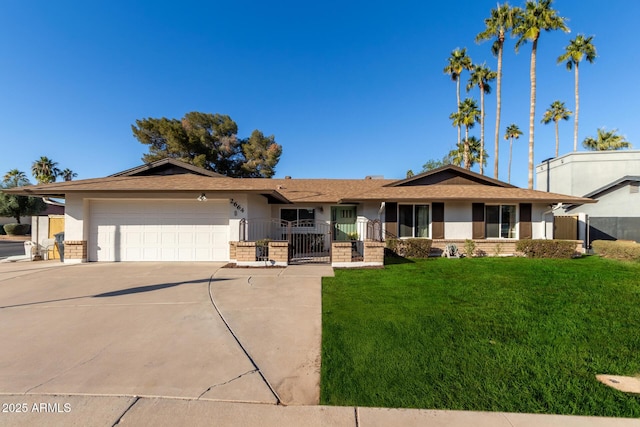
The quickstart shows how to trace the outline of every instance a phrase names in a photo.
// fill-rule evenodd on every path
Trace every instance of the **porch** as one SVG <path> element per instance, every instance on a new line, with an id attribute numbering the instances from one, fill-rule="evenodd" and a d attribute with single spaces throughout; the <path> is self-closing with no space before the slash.
<path id="1" fill-rule="evenodd" d="M 280 266 L 293 264 L 324 263 L 337 267 L 383 266 L 384 258 L 384 243 L 382 239 L 382 223 L 378 220 L 359 219 L 348 223 L 337 221 L 315 220 L 301 220 L 293 221 L 270 219 L 240 219 L 238 232 L 239 240 L 230 242 L 230 261 L 243 266 Z"/>

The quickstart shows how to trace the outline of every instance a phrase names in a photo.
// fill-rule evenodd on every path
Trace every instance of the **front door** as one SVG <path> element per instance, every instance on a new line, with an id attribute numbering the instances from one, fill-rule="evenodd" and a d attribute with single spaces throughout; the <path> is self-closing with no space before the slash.
<path id="1" fill-rule="evenodd" d="M 364 236 L 357 236 L 357 230 L 356 221 L 357 219 L 355 206 L 334 206 L 331 211 L 333 228 L 333 240 L 338 241 L 358 240 Z"/>

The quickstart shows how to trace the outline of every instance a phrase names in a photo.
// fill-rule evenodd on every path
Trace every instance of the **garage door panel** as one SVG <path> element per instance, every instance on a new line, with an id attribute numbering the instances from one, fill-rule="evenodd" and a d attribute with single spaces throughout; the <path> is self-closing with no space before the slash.
<path id="1" fill-rule="evenodd" d="M 211 261 L 228 260 L 228 244 L 229 234 L 228 201 L 210 201 L 206 203 L 185 201 L 93 201 L 91 205 L 89 259 L 95 261 Z"/>

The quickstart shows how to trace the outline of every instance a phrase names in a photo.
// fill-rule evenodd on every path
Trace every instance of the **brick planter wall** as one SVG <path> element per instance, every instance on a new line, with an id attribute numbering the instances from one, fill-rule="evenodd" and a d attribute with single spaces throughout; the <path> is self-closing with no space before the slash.
<path id="1" fill-rule="evenodd" d="M 331 258 L 332 264 L 336 264 L 351 263 L 352 251 L 352 245 L 350 241 L 346 242 L 332 242 L 332 253 Z"/>
<path id="2" fill-rule="evenodd" d="M 230 247 L 229 256 L 230 261 L 232 261 L 233 262 L 237 260 L 237 241 L 230 241 L 229 243 Z"/>
<path id="3" fill-rule="evenodd" d="M 274 262 L 279 265 L 288 265 L 288 249 L 289 245 L 288 241 L 269 241 L 269 260 Z"/>
<path id="4" fill-rule="evenodd" d="M 87 241 L 64 241 L 64 261 L 71 263 L 83 262 L 87 262 Z"/>
<path id="5" fill-rule="evenodd" d="M 384 255 L 385 243 L 376 241 L 364 241 L 364 263 L 368 265 L 384 265 Z"/>
<path id="6" fill-rule="evenodd" d="M 236 247 L 236 259 L 238 263 L 245 262 L 256 262 L 256 242 L 237 242 Z"/>

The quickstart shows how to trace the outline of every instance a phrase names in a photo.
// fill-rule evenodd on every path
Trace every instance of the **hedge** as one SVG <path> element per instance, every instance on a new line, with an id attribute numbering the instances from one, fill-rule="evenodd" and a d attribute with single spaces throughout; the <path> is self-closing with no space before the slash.
<path id="1" fill-rule="evenodd" d="M 631 241 L 616 241 L 596 240 L 592 242 L 592 247 L 595 253 L 604 258 L 608 258 L 627 261 L 640 261 L 640 246 L 638 243 Z"/>
<path id="2" fill-rule="evenodd" d="M 23 224 L 11 223 L 3 226 L 5 232 L 9 235 L 24 235 L 29 234 L 30 230 L 31 229 L 30 224 Z"/>
<path id="3" fill-rule="evenodd" d="M 428 258 L 431 250 L 432 243 L 432 239 L 422 239 L 418 238 L 408 239 L 399 239 L 391 238 L 386 240 L 386 248 L 396 255 L 407 258 Z"/>
<path id="4" fill-rule="evenodd" d="M 526 257 L 533 258 L 573 258 L 576 254 L 576 242 L 567 240 L 541 240 L 524 239 L 518 241 L 516 244 L 516 251 L 523 253 Z"/>

